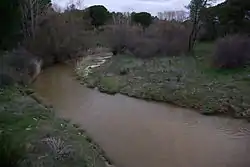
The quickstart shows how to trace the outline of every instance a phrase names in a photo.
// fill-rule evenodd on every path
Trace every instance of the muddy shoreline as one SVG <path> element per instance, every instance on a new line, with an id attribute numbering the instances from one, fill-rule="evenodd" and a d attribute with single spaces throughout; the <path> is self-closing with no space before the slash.
<path id="1" fill-rule="evenodd" d="M 86 139 L 89 143 L 92 149 L 97 151 L 99 155 L 100 158 L 104 161 L 105 161 L 106 167 L 115 167 L 115 166 L 110 158 L 108 157 L 107 156 L 104 150 L 95 142 L 93 138 L 91 138 L 89 134 L 82 128 L 84 127 L 79 127 L 81 126 L 77 124 L 73 124 L 74 128 L 76 128 L 79 132 L 79 134 L 84 135 Z M 36 93 L 35 92 L 34 90 L 28 89 L 23 92 L 27 93 L 24 95 L 28 96 L 33 99 L 39 104 L 45 107 L 46 109 L 53 110 L 53 105 L 49 103 L 43 98 Z M 72 122 L 69 120 L 65 119 L 63 120 L 67 123 Z M 30 93 L 31 92 L 33 93 Z"/>

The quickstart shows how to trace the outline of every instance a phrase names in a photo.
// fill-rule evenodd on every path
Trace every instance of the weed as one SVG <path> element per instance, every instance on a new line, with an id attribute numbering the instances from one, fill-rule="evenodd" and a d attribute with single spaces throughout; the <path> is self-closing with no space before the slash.
<path id="1" fill-rule="evenodd" d="M 21 142 L 23 141 L 18 141 L 14 140 L 14 138 L 13 134 L 11 135 L 5 132 L 0 132 L 0 166 L 9 167 L 17 167 L 24 159 L 26 150 L 24 144 Z"/>

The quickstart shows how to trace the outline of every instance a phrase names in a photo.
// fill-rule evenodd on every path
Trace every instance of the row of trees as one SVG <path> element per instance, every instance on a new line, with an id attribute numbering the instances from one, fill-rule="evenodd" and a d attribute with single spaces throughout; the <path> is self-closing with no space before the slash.
<path id="1" fill-rule="evenodd" d="M 171 21 L 174 20 L 176 21 L 183 22 L 188 19 L 188 12 L 181 10 L 179 11 L 170 11 L 158 12 L 157 17 L 158 19 L 163 20 Z"/>
<path id="2" fill-rule="evenodd" d="M 155 20 L 162 20 L 171 21 L 186 22 L 191 23 L 192 30 L 190 34 L 189 41 L 189 50 L 192 50 L 198 37 L 202 40 L 213 40 L 219 37 L 222 37 L 229 34 L 242 33 L 250 33 L 250 1 L 242 0 L 228 0 L 213 7 L 213 3 L 217 1 L 214 0 L 191 0 L 189 5 L 187 7 L 189 10 L 189 14 L 184 11 L 177 11 L 159 12 L 157 17 L 152 17 L 150 13 L 145 12 L 135 13 L 109 13 L 105 6 L 102 15 L 96 11 L 97 15 L 91 20 L 95 20 L 99 14 L 104 17 L 106 12 L 107 20 L 110 15 L 125 19 L 130 23 L 134 23 L 138 24 L 142 26 L 144 30 Z M 90 9 L 97 9 L 99 6 L 94 6 Z M 102 25 L 107 21 L 102 18 L 103 22 L 101 21 Z"/>
<path id="3" fill-rule="evenodd" d="M 213 0 L 191 0 L 188 6 L 189 11 L 189 18 L 187 12 L 183 11 L 179 11 L 159 12 L 157 17 L 153 17 L 150 13 L 144 12 L 137 13 L 133 12 L 131 13 L 109 12 L 104 6 L 100 5 L 92 6 L 83 10 L 81 9 L 77 9 L 75 5 L 69 5 L 66 11 L 76 11 L 83 20 L 89 20 L 92 26 L 97 28 L 105 24 L 110 21 L 116 23 L 136 24 L 141 26 L 144 30 L 155 20 L 161 20 L 183 22 L 187 22 L 192 25 L 192 30 L 190 34 L 189 45 L 189 50 L 192 50 L 197 38 L 205 40 L 213 40 L 218 37 L 233 33 L 244 32 L 250 32 L 250 1 L 242 0 L 227 0 L 224 2 L 213 7 L 212 4 Z M 4 20 L 5 25 L 0 27 L 0 46 L 3 48 L 7 48 L 17 41 L 23 38 L 33 38 L 35 35 L 35 31 L 37 24 L 38 17 L 45 11 L 44 9 L 51 6 L 51 0 L 0 0 L 0 10 Z"/>
<path id="4" fill-rule="evenodd" d="M 128 13 L 119 13 L 121 12 L 116 13 L 114 12 L 110 13 L 104 6 L 100 5 L 94 5 L 96 6 L 92 6 L 84 10 L 88 11 L 87 12 L 87 14 L 91 19 L 91 24 L 96 27 L 102 26 L 103 25 L 110 19 L 112 19 L 114 23 L 116 19 L 117 20 L 121 20 L 124 19 L 128 20 L 128 23 L 132 23 L 139 24 L 143 27 L 143 29 L 147 28 L 152 22 L 153 18 L 151 14 L 146 12 L 134 13 L 136 12 Z"/>

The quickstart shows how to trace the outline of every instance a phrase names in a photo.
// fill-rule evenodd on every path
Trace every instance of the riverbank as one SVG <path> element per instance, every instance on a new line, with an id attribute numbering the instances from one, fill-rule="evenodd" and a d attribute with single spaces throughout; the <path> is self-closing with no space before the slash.
<path id="1" fill-rule="evenodd" d="M 101 92 L 105 92 L 111 94 L 119 93 L 128 95 L 128 96 L 150 100 L 172 103 L 182 107 L 193 108 L 206 115 L 228 115 L 237 118 L 249 119 L 250 115 L 250 91 L 248 88 L 250 81 L 249 75 L 250 69 L 246 68 L 230 70 L 219 70 L 211 67 L 210 58 L 213 45 L 211 44 L 201 44 L 195 49 L 194 56 L 162 57 L 147 59 L 140 59 L 132 56 L 124 55 L 115 56 L 109 61 L 99 67 L 92 69 L 92 72 L 87 75 L 82 75 L 82 70 L 86 66 L 86 62 L 82 67 L 77 69 L 78 78 L 87 86 L 92 88 L 97 87 Z"/>
<path id="2" fill-rule="evenodd" d="M 103 156 L 102 150 L 95 144 L 92 141 L 85 132 L 77 125 L 73 124 L 66 120 L 56 118 L 52 108 L 47 108 L 37 102 L 39 98 L 34 99 L 27 95 L 32 93 L 32 91 L 28 91 L 21 88 L 13 88 L 0 89 L 0 137 L 1 141 L 0 156 L 0 164 L 5 165 L 5 166 L 11 164 L 22 166 L 44 166 L 48 167 L 57 166 L 68 166 L 103 167 L 107 166 L 107 162 Z"/>

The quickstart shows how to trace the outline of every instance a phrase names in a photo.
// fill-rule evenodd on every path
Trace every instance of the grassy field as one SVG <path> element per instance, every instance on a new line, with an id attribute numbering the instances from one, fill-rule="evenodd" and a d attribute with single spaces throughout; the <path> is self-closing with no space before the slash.
<path id="1" fill-rule="evenodd" d="M 17 166 L 34 167 L 67 167 L 71 166 L 76 167 L 106 167 L 106 162 L 103 157 L 103 153 L 99 147 L 95 144 L 92 141 L 80 127 L 69 122 L 70 121 L 60 119 L 55 117 L 52 110 L 45 107 L 29 96 L 28 96 L 18 88 L 10 88 L 6 89 L 0 89 L 0 166 L 11 167 Z"/>
<path id="2" fill-rule="evenodd" d="M 199 44 L 195 49 L 193 55 L 186 55 L 175 57 L 160 57 L 148 59 L 140 59 L 132 56 L 122 55 L 115 56 L 99 68 L 95 68 L 87 77 L 77 76 L 89 87 L 98 87 L 100 91 L 112 94 L 119 93 L 125 94 L 132 97 L 141 98 L 149 100 L 168 102 L 182 107 L 193 108 L 202 113 L 208 115 L 212 115 L 216 114 L 221 115 L 229 115 L 238 118 L 245 118 L 249 119 L 250 115 L 250 91 L 249 87 L 250 81 L 250 68 L 246 68 L 227 70 L 220 70 L 212 67 L 211 58 L 213 47 L 213 44 L 209 43 L 202 44 Z"/>

